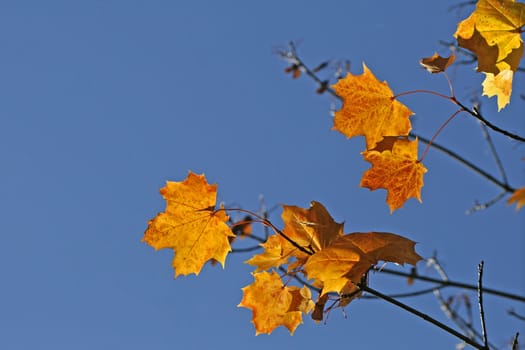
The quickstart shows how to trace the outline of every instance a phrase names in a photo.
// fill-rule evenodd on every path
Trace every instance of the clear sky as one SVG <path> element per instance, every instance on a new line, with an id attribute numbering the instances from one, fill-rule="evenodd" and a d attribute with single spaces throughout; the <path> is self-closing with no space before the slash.
<path id="1" fill-rule="evenodd" d="M 476 201 L 485 202 L 497 195 L 500 189 L 443 154 L 432 150 L 427 155 L 423 205 L 413 199 L 391 216 L 383 192 L 358 188 L 360 175 L 369 166 L 359 156 L 364 140 L 349 140 L 331 129 L 330 97 L 316 95 L 314 82 L 304 78 L 293 81 L 273 50 L 291 40 L 300 41 L 299 54 L 313 66 L 324 60 L 350 59 L 353 73 L 361 74 L 363 62 L 396 92 L 430 88 L 448 94 L 448 86 L 442 76 L 428 74 L 418 64 L 419 58 L 448 51 L 438 40 L 451 41 L 458 22 L 468 13 L 448 8 L 456 1 L 355 2 L 343 1 L 131 1 L 113 0 L 70 1 L 0 1 L 0 156 L 2 167 L 0 186 L 1 235 L 0 256 L 0 349 L 224 349 L 357 348 L 452 349 L 458 340 L 392 305 L 373 300 L 357 300 L 345 309 L 347 317 L 337 310 L 331 313 L 326 326 L 306 319 L 291 338 L 284 329 L 255 337 L 249 310 L 236 308 L 242 297 L 241 288 L 252 281 L 246 255 L 229 256 L 225 270 L 207 265 L 199 277 L 173 278 L 170 250 L 157 252 L 140 241 L 149 219 L 165 208 L 158 191 L 167 180 L 181 181 L 190 170 L 205 174 L 210 182 L 219 184 L 219 200 L 257 211 L 261 194 L 269 208 L 282 203 L 307 207 L 311 200 L 323 202 L 337 222 L 345 221 L 347 231 L 391 231 L 418 241 L 417 251 L 426 258 L 436 252 L 452 279 L 476 284 L 478 262 L 485 260 L 485 286 L 525 294 L 525 210 L 518 212 L 501 201 L 485 211 L 471 215 L 464 214 Z M 439 136 L 437 140 L 498 177 L 498 171 L 477 122 L 462 113 Z M 430 95 L 412 95 L 401 98 L 414 112 L 415 131 L 428 138 L 455 111 L 453 104 Z M 524 324 L 504 314 L 511 307 L 525 315 L 525 305 L 486 296 L 489 337 L 502 348 L 517 330 L 525 334 Z M 516 75 L 512 103 L 503 113 L 495 113 L 495 100 L 482 99 L 482 109 L 495 124 L 524 135 L 523 73 Z M 492 135 L 512 186 L 525 186 L 525 147 L 498 135 Z M 474 73 L 473 66 L 455 66 L 449 71 L 458 97 L 470 105 L 470 97 L 479 95 L 482 76 Z M 408 288 L 405 280 L 376 274 L 371 276 L 370 285 L 385 292 L 411 291 L 427 285 L 420 283 Z M 446 322 L 432 295 L 404 301 Z M 271 217 L 279 224 L 280 210 L 274 210 Z M 446 296 L 465 292 L 448 289 Z"/>

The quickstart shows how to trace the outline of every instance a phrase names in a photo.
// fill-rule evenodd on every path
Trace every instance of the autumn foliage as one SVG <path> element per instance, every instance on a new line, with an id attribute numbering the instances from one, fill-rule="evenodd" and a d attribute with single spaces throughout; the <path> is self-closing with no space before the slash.
<path id="1" fill-rule="evenodd" d="M 361 295 L 362 289 L 368 285 L 368 273 L 381 262 L 415 265 L 422 257 L 415 252 L 415 242 L 397 234 L 386 232 L 359 232 L 345 233 L 344 224 L 336 222 L 321 203 L 314 201 L 306 208 L 283 204 L 281 217 L 284 227 L 279 228 L 266 218 L 244 209 L 219 207 L 216 202 L 217 186 L 209 184 L 204 176 L 190 172 L 185 180 L 178 182 L 168 181 L 160 191 L 166 202 L 166 209 L 150 221 L 143 237 L 144 242 L 156 249 L 171 248 L 174 252 L 173 266 L 176 275 L 198 274 L 207 262 L 224 264 L 240 227 L 258 223 L 272 231 L 261 245 L 261 252 L 248 259 L 246 263 L 254 267 L 253 283 L 243 288 L 243 298 L 239 305 L 252 311 L 256 334 L 269 333 L 283 325 L 292 334 L 307 314 L 317 321 L 332 307 L 343 307 Z M 408 199 L 414 198 L 421 202 L 421 191 L 427 169 L 422 163 L 425 153 L 418 150 L 420 142 L 413 134 L 410 118 L 414 113 L 402 103 L 386 82 L 379 80 L 364 63 L 362 75 L 349 73 L 340 79 L 331 87 L 342 102 L 341 108 L 334 113 L 333 129 L 349 138 L 364 137 L 364 148 L 360 155 L 371 165 L 362 175 L 360 186 L 371 190 L 386 189 L 386 201 L 391 213 L 402 207 Z M 511 0 L 480 0 L 471 15 L 460 23 L 454 36 L 458 45 L 474 54 L 478 63 L 477 70 L 485 75 L 483 94 L 497 97 L 498 111 L 509 105 L 512 92 L 512 81 L 523 53 L 522 28 L 525 24 L 525 5 Z M 420 64 L 432 74 L 439 73 L 446 76 L 446 69 L 454 63 L 455 55 L 444 57 L 437 54 L 421 59 Z M 525 187 L 514 191 L 508 200 L 509 204 L 516 203 L 517 209 L 525 205 Z M 234 223 L 227 214 L 233 210 L 249 214 L 250 222 Z M 464 107 L 451 92 L 451 97 L 444 97 L 458 106 L 458 110 L 450 119 L 459 113 L 478 113 Z M 287 70 L 296 78 L 301 75 L 301 65 L 295 61 Z M 331 88 L 323 81 L 323 91 Z M 249 230 L 243 230 L 242 235 L 249 235 Z M 327 299 L 334 301 L 327 307 Z"/>

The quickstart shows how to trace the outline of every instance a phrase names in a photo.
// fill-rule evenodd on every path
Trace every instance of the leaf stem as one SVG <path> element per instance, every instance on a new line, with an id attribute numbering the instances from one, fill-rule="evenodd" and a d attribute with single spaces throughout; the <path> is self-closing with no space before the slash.
<path id="1" fill-rule="evenodd" d="M 446 154 L 472 170 L 480 175 L 498 186 L 503 189 L 507 192 L 511 193 L 515 191 L 515 188 L 497 179 L 496 178 L 472 163 L 456 153 L 438 143 L 432 142 L 432 147 Z M 430 140 L 418 134 L 411 132 L 409 135 L 413 137 L 416 137 L 420 140 L 425 143 L 429 143 Z"/>
<path id="2" fill-rule="evenodd" d="M 445 99 L 450 101 L 454 101 L 454 97 L 448 96 L 444 94 L 442 94 L 432 90 L 418 89 L 416 90 L 412 90 L 399 93 L 393 96 L 394 99 L 398 99 L 396 98 L 406 95 L 414 94 L 418 93 L 422 93 L 434 95 Z"/>
<path id="3" fill-rule="evenodd" d="M 434 134 L 428 143 L 420 159 L 419 158 L 419 162 L 422 162 L 428 152 L 434 141 L 444 128 L 463 110 L 459 109 L 450 116 L 439 128 Z"/>

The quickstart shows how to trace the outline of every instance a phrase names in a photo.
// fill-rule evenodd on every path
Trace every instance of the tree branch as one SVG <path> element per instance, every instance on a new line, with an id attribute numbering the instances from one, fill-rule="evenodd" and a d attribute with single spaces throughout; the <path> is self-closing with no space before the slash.
<path id="1" fill-rule="evenodd" d="M 482 283 L 483 269 L 484 263 L 482 260 L 478 266 L 478 302 L 480 314 L 481 327 L 484 345 L 486 349 L 489 349 L 487 333 L 486 326 L 484 309 L 483 302 L 483 290 Z"/>
<path id="2" fill-rule="evenodd" d="M 446 325 L 427 315 L 395 299 L 383 294 L 376 290 L 367 286 L 366 284 L 361 282 L 357 285 L 361 290 L 376 296 L 386 301 L 403 309 L 404 310 L 413 314 L 434 325 L 477 349 L 482 350 L 487 350 L 484 346 L 467 337 Z"/>
<path id="3" fill-rule="evenodd" d="M 513 193 L 516 190 L 505 181 L 501 181 L 479 167 L 475 165 L 456 153 L 438 143 L 432 142 L 430 146 L 446 154 L 459 162 L 504 190 L 509 193 Z M 292 42 L 290 45 L 290 49 L 291 50 L 279 53 L 281 57 L 292 62 L 303 70 L 307 76 L 314 80 L 319 86 L 321 88 L 339 101 L 343 101 L 330 86 L 326 84 L 326 81 L 321 80 L 313 70 L 308 67 L 298 55 Z M 496 131 L 501 130 L 505 132 L 502 133 L 506 135 L 508 134 L 513 135 L 489 123 L 479 114 L 468 109 L 453 97 L 452 101 L 469 114 L 473 115 L 485 125 L 489 127 L 495 127 Z M 423 142 L 428 144 L 430 140 L 412 131 L 409 135 L 412 137 L 416 137 Z M 514 135 L 519 140 L 525 141 L 522 137 Z"/>
<path id="4" fill-rule="evenodd" d="M 497 179 L 493 176 L 479 167 L 447 148 L 433 141 L 432 146 L 438 150 L 446 154 L 459 162 L 476 173 L 485 178 L 499 187 L 503 189 L 507 192 L 511 193 L 515 191 L 515 189 L 509 185 Z M 425 143 L 429 143 L 430 140 L 422 136 L 412 132 L 409 135 L 413 137 L 416 137 Z"/>
<path id="5" fill-rule="evenodd" d="M 382 268 L 379 272 L 394 275 L 412 278 L 428 282 L 436 283 L 440 285 L 462 288 L 476 291 L 479 286 L 470 284 L 448 280 L 444 281 L 439 279 L 420 275 L 416 273 L 409 273 L 390 269 L 386 268 Z M 517 301 L 525 302 L 525 296 L 510 293 L 488 288 L 484 288 L 483 291 L 486 293 Z"/>

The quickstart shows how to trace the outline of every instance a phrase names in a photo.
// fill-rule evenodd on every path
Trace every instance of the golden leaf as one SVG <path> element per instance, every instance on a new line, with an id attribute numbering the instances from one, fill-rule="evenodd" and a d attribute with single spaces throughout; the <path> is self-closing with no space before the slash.
<path id="1" fill-rule="evenodd" d="M 459 23 L 456 33 L 453 35 L 457 38 L 459 46 L 468 49 L 476 54 L 478 61 L 478 70 L 496 75 L 502 70 L 504 66 L 509 67 L 512 71 L 516 71 L 523 52 L 523 42 L 520 35 L 521 29 L 525 24 L 525 4 L 516 2 L 513 0 L 480 0 L 477 4 L 476 8 L 472 14 L 466 19 Z"/>
<path id="2" fill-rule="evenodd" d="M 388 191 L 386 201 L 390 208 L 391 212 L 402 207 L 405 201 L 413 196 L 421 202 L 421 189 L 423 185 L 423 175 L 428 171 L 417 158 L 417 139 L 413 141 L 402 138 L 388 137 L 373 150 L 362 152 L 364 159 L 372 164 L 372 168 L 368 169 L 363 175 L 360 185 L 362 187 L 366 187 L 373 191 L 379 188 L 383 188 Z"/>
<path id="3" fill-rule="evenodd" d="M 499 72 L 496 76 L 492 73 L 486 73 L 486 78 L 482 84 L 483 88 L 483 95 L 490 97 L 497 96 L 498 110 L 499 111 L 505 107 L 510 101 L 510 97 L 512 92 L 513 70 L 507 69 Z"/>
<path id="4" fill-rule="evenodd" d="M 215 260 L 224 265 L 227 254 L 231 249 L 228 238 L 234 236 L 227 224 L 228 217 L 223 210 L 215 210 L 217 185 L 208 185 L 204 175 L 197 175 L 191 172 L 183 182 L 174 182 L 168 181 L 160 191 L 167 203 L 165 211 L 159 214 L 151 220 L 142 240 L 156 249 L 170 248 L 174 250 L 175 254 L 172 265 L 175 270 L 175 277 L 193 273 L 198 275 L 206 261 Z"/>
<path id="5" fill-rule="evenodd" d="M 350 73 L 343 79 L 339 80 L 333 87 L 335 91 L 343 100 L 342 108 L 335 113 L 333 129 L 342 133 L 348 138 L 360 135 L 365 135 L 367 149 L 371 149 L 386 136 L 408 135 L 411 129 L 411 124 L 408 117 L 413 114 L 405 105 L 394 99 L 394 95 L 387 83 L 378 81 L 369 69 L 363 64 L 364 73 L 357 77 Z"/>
<path id="6" fill-rule="evenodd" d="M 268 334 L 272 333 L 274 329 L 280 326 L 285 326 L 292 335 L 299 324 L 302 324 L 302 313 L 310 312 L 313 308 L 313 302 L 308 288 L 290 287 L 283 286 L 281 279 L 277 273 L 260 272 L 253 274 L 255 282 L 243 288 L 243 298 L 241 302 L 238 306 L 247 308 L 252 310 L 252 321 L 256 330 L 256 335 L 264 333 Z"/>
<path id="7" fill-rule="evenodd" d="M 257 267 L 255 271 L 267 270 L 272 268 L 287 264 L 289 259 L 293 256 L 290 253 L 290 247 L 285 242 L 281 236 L 276 234 L 268 237 L 265 243 L 261 244 L 264 250 L 263 253 L 257 254 L 244 263 Z M 285 247 L 289 249 L 285 253 Z M 286 246 L 283 248 L 283 244 Z"/>

